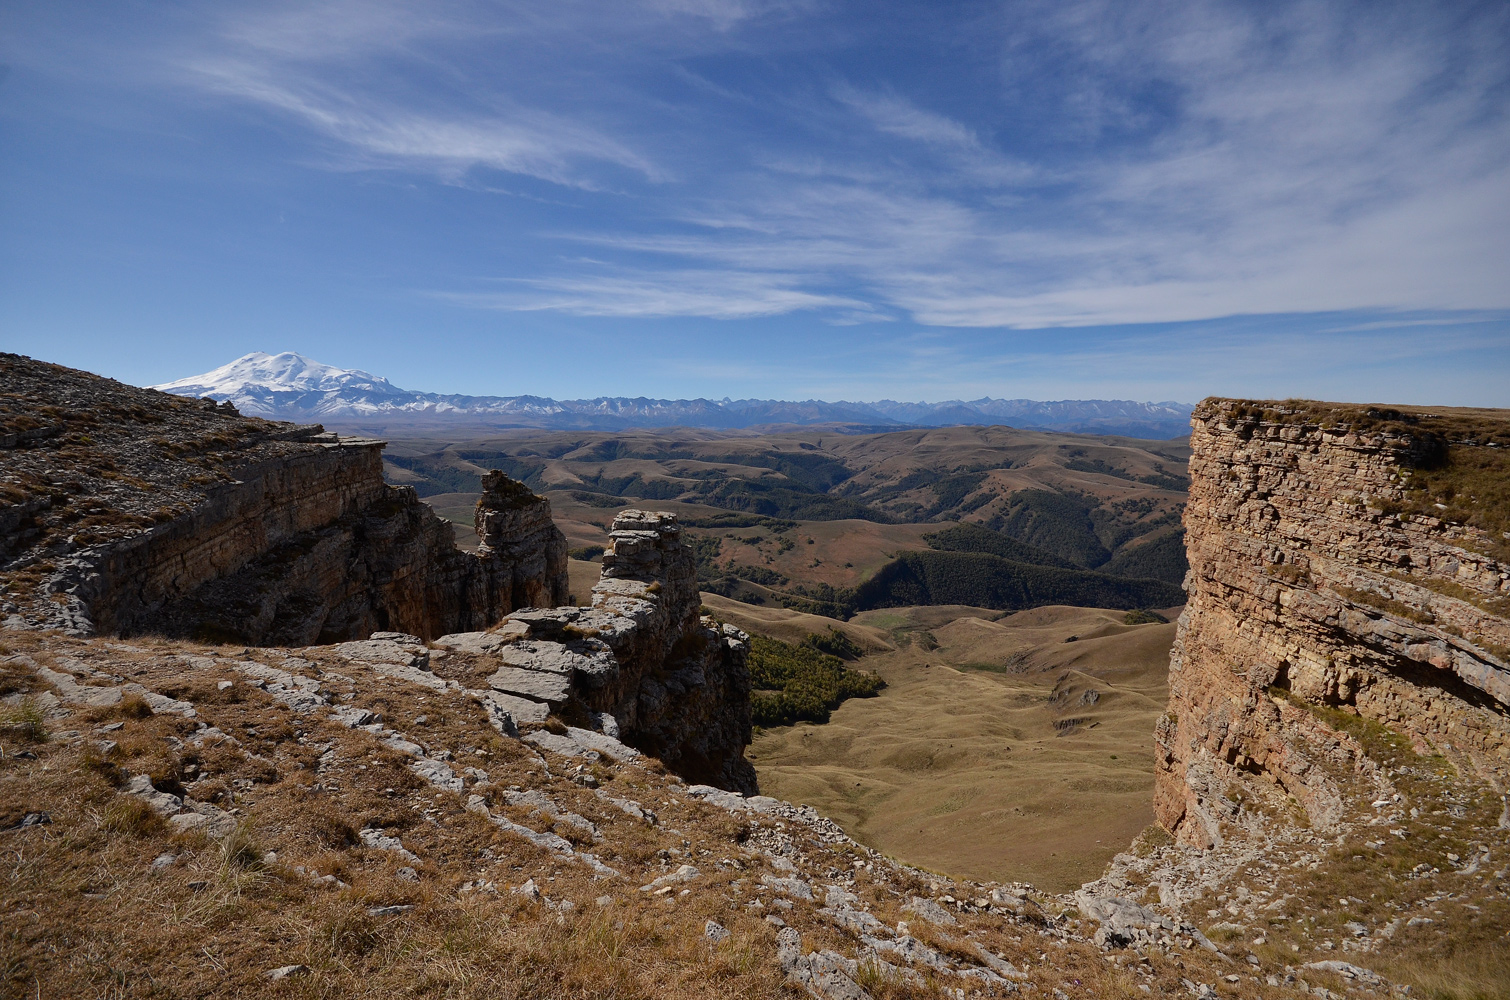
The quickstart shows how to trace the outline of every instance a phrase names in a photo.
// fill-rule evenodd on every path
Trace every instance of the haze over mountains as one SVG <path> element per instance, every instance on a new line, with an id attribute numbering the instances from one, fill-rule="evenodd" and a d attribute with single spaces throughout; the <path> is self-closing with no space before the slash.
<path id="1" fill-rule="evenodd" d="M 1146 403 L 1123 400 L 1068 400 L 1047 402 L 1021 399 L 954 400 L 932 403 L 891 401 L 855 402 L 684 399 L 673 400 L 618 397 L 566 400 L 535 396 L 479 396 L 428 393 L 403 389 L 372 373 L 329 366 L 290 352 L 274 355 L 254 352 L 209 372 L 153 387 L 176 394 L 230 400 L 242 414 L 289 420 L 328 420 L 386 418 L 481 422 L 494 426 L 573 430 L 607 430 L 675 426 L 728 429 L 785 424 L 804 425 L 838 423 L 876 427 L 990 425 L 1158 439 L 1187 435 L 1192 404 L 1173 402 Z"/>

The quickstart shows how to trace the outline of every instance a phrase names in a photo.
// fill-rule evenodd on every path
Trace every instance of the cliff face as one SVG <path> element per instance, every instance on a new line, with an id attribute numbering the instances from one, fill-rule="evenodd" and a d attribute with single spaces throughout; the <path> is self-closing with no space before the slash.
<path id="1" fill-rule="evenodd" d="M 1510 759 L 1510 575 L 1504 539 L 1472 522 L 1500 527 L 1476 497 L 1456 497 L 1435 469 L 1447 462 L 1491 470 L 1499 468 L 1507 415 L 1479 414 L 1479 424 L 1427 414 L 1384 413 L 1311 404 L 1253 404 L 1211 399 L 1197 408 L 1193 421 L 1190 500 L 1185 513 L 1189 561 L 1188 597 L 1171 660 L 1169 711 L 1157 727 L 1156 818 L 1182 842 L 1204 846 L 1220 842 L 1245 785 L 1277 791 L 1304 810 L 1309 824 L 1324 833 L 1340 814 L 1342 793 L 1328 769 L 1372 767 L 1307 708 L 1331 708 L 1379 722 L 1413 739 L 1419 749 L 1446 752 L 1469 768 L 1494 767 Z M 1473 514 L 1454 523 L 1443 518 L 1472 502 Z"/>
<path id="2" fill-rule="evenodd" d="M 551 520 L 548 500 L 507 497 L 507 519 L 479 508 L 479 533 L 485 541 L 476 554 L 457 550 L 453 530 L 406 488 L 389 487 L 381 479 L 380 442 L 338 441 L 268 468 L 244 471 L 245 479 L 186 516 L 123 543 L 71 560 L 50 584 L 72 597 L 100 630 L 118 634 L 153 633 L 259 645 L 300 646 L 360 638 L 375 631 L 396 630 L 427 638 L 459 630 L 486 627 L 513 608 L 560 602 L 566 591 L 565 538 Z M 497 492 L 486 492 L 482 503 L 501 502 Z"/>
<path id="3" fill-rule="evenodd" d="M 591 607 L 534 608 L 510 614 L 496 629 L 438 638 L 451 667 L 488 685 L 484 700 L 516 723 L 543 723 L 551 713 L 622 740 L 658 758 L 687 779 L 747 792 L 756 791 L 755 773 L 742 751 L 751 740 L 748 635 L 700 616 L 694 556 L 681 541 L 681 530 L 674 515 L 628 509 L 615 517 L 601 581 L 594 587 Z"/>
<path id="4" fill-rule="evenodd" d="M 0 564 L 6 627 L 55 627 L 78 633 L 161 634 L 258 645 L 302 645 L 363 637 L 375 630 L 394 629 L 424 637 L 487 626 L 515 607 L 561 603 L 566 597 L 565 539 L 551 521 L 549 503 L 499 476 L 491 478 L 477 516 L 483 543 L 477 555 L 456 550 L 452 528 L 419 502 L 413 491 L 383 483 L 379 441 L 338 438 L 317 426 L 299 427 L 240 417 L 234 410 L 127 386 L 81 372 L 7 355 L 0 358 L 0 468 L 4 489 L 0 520 L 6 532 Z"/>

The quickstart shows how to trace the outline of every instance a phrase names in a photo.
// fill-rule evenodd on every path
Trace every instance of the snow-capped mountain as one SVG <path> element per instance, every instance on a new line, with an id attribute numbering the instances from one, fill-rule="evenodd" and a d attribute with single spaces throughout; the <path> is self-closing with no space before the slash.
<path id="1" fill-rule="evenodd" d="M 403 404 L 420 395 L 397 388 L 383 378 L 363 371 L 342 369 L 320 363 L 291 352 L 272 355 L 255 351 L 210 372 L 151 387 L 180 395 L 230 400 L 242 414 L 287 420 L 290 415 L 346 415 L 358 412 L 376 412 Z"/>
<path id="2" fill-rule="evenodd" d="M 364 371 L 335 368 L 290 352 L 273 355 L 256 352 L 209 372 L 153 387 L 174 394 L 229 400 L 244 414 L 293 421 L 385 418 L 391 425 L 406 418 L 468 419 L 502 427 L 596 430 L 678 426 L 729 429 L 775 424 L 845 423 L 878 427 L 1006 424 L 1014 427 L 1164 439 L 1188 434 L 1192 405 L 1174 402 L 1146 403 L 1121 400 L 1072 400 L 1049 402 L 984 398 L 930 403 L 702 399 L 682 400 L 615 397 L 563 401 L 537 396 L 487 397 L 426 393 L 400 389 L 386 379 Z"/>

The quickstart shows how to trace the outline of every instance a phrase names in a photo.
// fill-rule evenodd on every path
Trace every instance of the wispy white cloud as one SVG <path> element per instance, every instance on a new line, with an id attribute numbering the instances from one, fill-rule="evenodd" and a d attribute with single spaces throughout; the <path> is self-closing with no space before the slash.
<path id="1" fill-rule="evenodd" d="M 702 317 L 720 319 L 748 319 L 816 309 L 840 310 L 846 316 L 863 315 L 870 319 L 881 318 L 866 301 L 804 288 L 800 277 L 791 274 L 718 270 L 697 270 L 626 276 L 613 274 L 564 278 L 520 279 L 519 288 L 493 292 L 434 292 L 435 297 L 467 306 L 514 311 L 557 311 L 580 316 L 609 316 L 627 318 Z"/>
<path id="2" fill-rule="evenodd" d="M 943 161 L 942 180 L 946 183 L 957 180 L 953 175 L 973 185 L 997 185 L 1022 184 L 1039 178 L 1042 173 L 1028 164 L 1013 160 L 983 143 L 974 130 L 947 116 L 920 107 L 905 98 L 889 93 L 868 93 L 845 83 L 832 89 L 834 98 L 864 119 L 880 132 L 912 141 L 930 149 Z"/>
<path id="3" fill-rule="evenodd" d="M 649 182 L 664 182 L 671 174 L 627 141 L 590 122 L 587 115 L 566 113 L 520 99 L 506 79 L 470 78 L 480 67 L 447 66 L 446 53 L 460 47 L 496 46 L 506 53 L 563 26 L 542 20 L 525 5 L 506 4 L 492 10 L 482 3 L 415 3 L 408 0 L 329 0 L 226 16 L 209 49 L 186 53 L 178 63 L 188 81 L 208 91 L 281 114 L 309 128 L 325 146 L 325 164 L 336 169 L 398 169 L 432 173 L 452 183 L 474 168 L 489 168 L 594 191 L 609 186 L 602 167 L 626 170 Z M 738 1 L 658 0 L 647 7 L 731 24 L 743 17 Z"/>
<path id="4" fill-rule="evenodd" d="M 647 0 L 635 5 L 568 1 L 548 11 L 528 3 L 327 2 L 228 17 L 215 45 L 187 60 L 197 85 L 299 123 L 318 139 L 327 167 L 419 171 L 456 184 L 481 167 L 621 197 L 622 212 L 530 238 L 585 241 L 614 254 L 612 271 L 579 269 L 548 253 L 509 295 L 458 293 L 451 302 L 598 316 L 748 316 L 819 310 L 838 322 L 903 315 L 923 324 L 958 327 L 1076 326 L 1289 311 L 1510 308 L 1510 124 L 1501 96 L 1510 79 L 1504 12 L 1301 0 L 1258 6 L 1218 0 L 1027 2 L 1003 6 L 998 16 L 999 90 L 945 111 L 890 84 L 861 86 L 839 71 L 821 83 L 784 83 L 779 72 L 729 88 L 687 65 L 713 53 L 773 59 L 783 47 L 761 31 L 773 19 L 817 16 L 803 4 L 733 0 Z M 680 92 L 655 73 L 662 60 Z"/>
<path id="5" fill-rule="evenodd" d="M 534 177 L 566 186 L 595 189 L 602 186 L 585 165 L 608 164 L 631 170 L 654 182 L 667 176 L 657 165 L 622 143 L 569 118 L 525 106 L 463 116 L 409 109 L 340 92 L 314 81 L 290 81 L 261 66 L 238 60 L 205 61 L 190 66 L 208 89 L 287 114 L 315 132 L 328 144 L 328 163 L 341 169 L 384 168 L 430 172 L 453 181 L 478 166 Z"/>
<path id="6" fill-rule="evenodd" d="M 881 131 L 927 144 L 973 150 L 983 149 L 981 143 L 975 132 L 958 122 L 947 117 L 918 107 L 911 102 L 892 94 L 871 94 L 863 92 L 850 85 L 834 87 L 834 97 L 856 111 Z"/>
<path id="7" fill-rule="evenodd" d="M 1367 308 L 1507 309 L 1510 301 L 1501 263 L 1510 257 L 1510 128 L 1495 96 L 1510 78 L 1504 49 L 1448 50 L 1468 32 L 1461 24 L 1435 31 L 1404 7 L 1385 12 L 1306 2 L 1262 10 L 1223 3 L 1126 5 L 1095 2 L 1041 7 L 1030 23 L 1036 50 L 1011 49 L 1018 76 L 1063 74 L 1066 143 L 1120 131 L 1138 133 L 1074 159 L 1029 167 L 992 149 L 974 128 L 901 97 L 840 84 L 830 91 L 836 102 L 872 129 L 939 154 L 931 167 L 851 148 L 766 165 L 782 175 L 740 173 L 719 189 L 682 198 L 678 212 L 710 232 L 593 234 L 585 238 L 631 253 L 671 254 L 703 267 L 792 268 L 853 286 L 876 304 L 930 325 L 1029 327 L 1154 322 L 1239 314 Z M 1127 94 L 1155 85 L 1165 96 L 1142 107 Z M 1073 51 L 1070 68 L 1048 66 L 1042 52 Z"/>

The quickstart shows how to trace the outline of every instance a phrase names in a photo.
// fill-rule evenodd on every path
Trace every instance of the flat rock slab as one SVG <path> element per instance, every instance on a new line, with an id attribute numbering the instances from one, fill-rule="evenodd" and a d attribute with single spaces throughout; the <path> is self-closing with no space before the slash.
<path id="1" fill-rule="evenodd" d="M 576 630 L 604 640 L 611 646 L 619 643 L 631 636 L 641 627 L 641 623 L 632 618 L 611 609 L 594 608 L 583 610 L 575 623 Z"/>
<path id="2" fill-rule="evenodd" d="M 336 654 L 352 659 L 375 663 L 392 663 L 410 666 L 419 666 L 428 663 L 428 651 L 417 638 L 412 642 L 381 638 L 341 643 L 331 647 Z"/>
<path id="3" fill-rule="evenodd" d="M 944 926 L 954 926 L 957 922 L 954 916 L 936 901 L 921 897 L 914 896 L 909 898 L 903 909 L 916 915 L 934 924 Z"/>
<path id="4" fill-rule="evenodd" d="M 550 705 L 543 702 L 495 690 L 478 691 L 473 696 L 486 701 L 509 715 L 515 723 L 544 723 L 550 713 Z"/>
<path id="5" fill-rule="evenodd" d="M 618 760 L 632 760 L 640 757 L 639 752 L 618 740 L 600 733 L 569 726 L 566 735 L 558 735 L 544 730 L 531 733 L 524 738 L 542 748 L 566 756 L 584 756 L 591 752 L 605 754 Z"/>
<path id="6" fill-rule="evenodd" d="M 527 624 L 505 621 L 497 628 L 491 631 L 479 631 L 449 634 L 434 640 L 433 645 L 439 648 L 464 654 L 481 655 L 493 653 L 504 646 L 525 637 L 530 633 Z"/>
<path id="7" fill-rule="evenodd" d="M 651 603 L 656 600 L 649 588 L 650 584 L 644 581 L 626 578 L 606 577 L 593 587 L 594 596 L 627 598 Z M 594 606 L 598 606 L 599 602 L 595 599 Z"/>
<path id="8" fill-rule="evenodd" d="M 686 793 L 690 796 L 732 812 L 741 811 L 751 811 L 763 813 L 773 813 L 781 804 L 780 800 L 765 795 L 744 796 L 739 793 L 717 788 L 713 786 L 699 784 L 686 787 Z"/>
<path id="9" fill-rule="evenodd" d="M 569 700 L 571 689 L 570 675 L 515 667 L 502 667 L 488 678 L 488 683 L 493 689 L 533 700 L 537 703 L 543 702 L 553 707 L 562 705 Z M 519 716 L 515 721 L 524 721 Z"/>
<path id="10" fill-rule="evenodd" d="M 151 783 L 150 776 L 140 773 L 129 780 L 122 790 L 141 799 L 159 815 L 170 816 L 180 811 L 183 806 L 183 799 L 179 796 L 157 790 Z"/>
<path id="11" fill-rule="evenodd" d="M 405 848 L 399 838 L 387 835 L 380 830 L 373 828 L 363 828 L 358 835 L 363 845 L 373 849 L 391 851 L 405 860 L 415 864 L 421 863 L 417 856 Z"/>
<path id="12" fill-rule="evenodd" d="M 524 640 L 502 647 L 497 654 L 500 661 L 507 666 L 579 677 L 585 680 L 613 675 L 617 672 L 618 662 L 607 644 L 597 640 L 589 639 L 565 644 L 539 640 Z"/>
<path id="13" fill-rule="evenodd" d="M 584 756 L 587 752 L 587 748 L 569 737 L 555 734 L 542 730 L 527 734 L 524 739 L 542 748 L 564 756 Z"/>
<path id="14" fill-rule="evenodd" d="M 180 813 L 169 817 L 168 822 L 176 833 L 184 833 L 192 831 L 200 831 L 210 836 L 218 838 L 227 836 L 236 829 L 237 821 L 234 816 L 211 804 L 185 800 L 184 805 L 193 811 Z"/>
<path id="15" fill-rule="evenodd" d="M 492 652 L 506 643 L 503 638 L 487 632 L 474 631 L 444 635 L 434 641 L 434 645 L 444 650 L 478 655 Z"/>
<path id="16" fill-rule="evenodd" d="M 618 760 L 633 760 L 641 756 L 638 751 L 617 739 L 603 733 L 576 727 L 568 727 L 567 737 L 584 747 L 611 756 Z"/>

